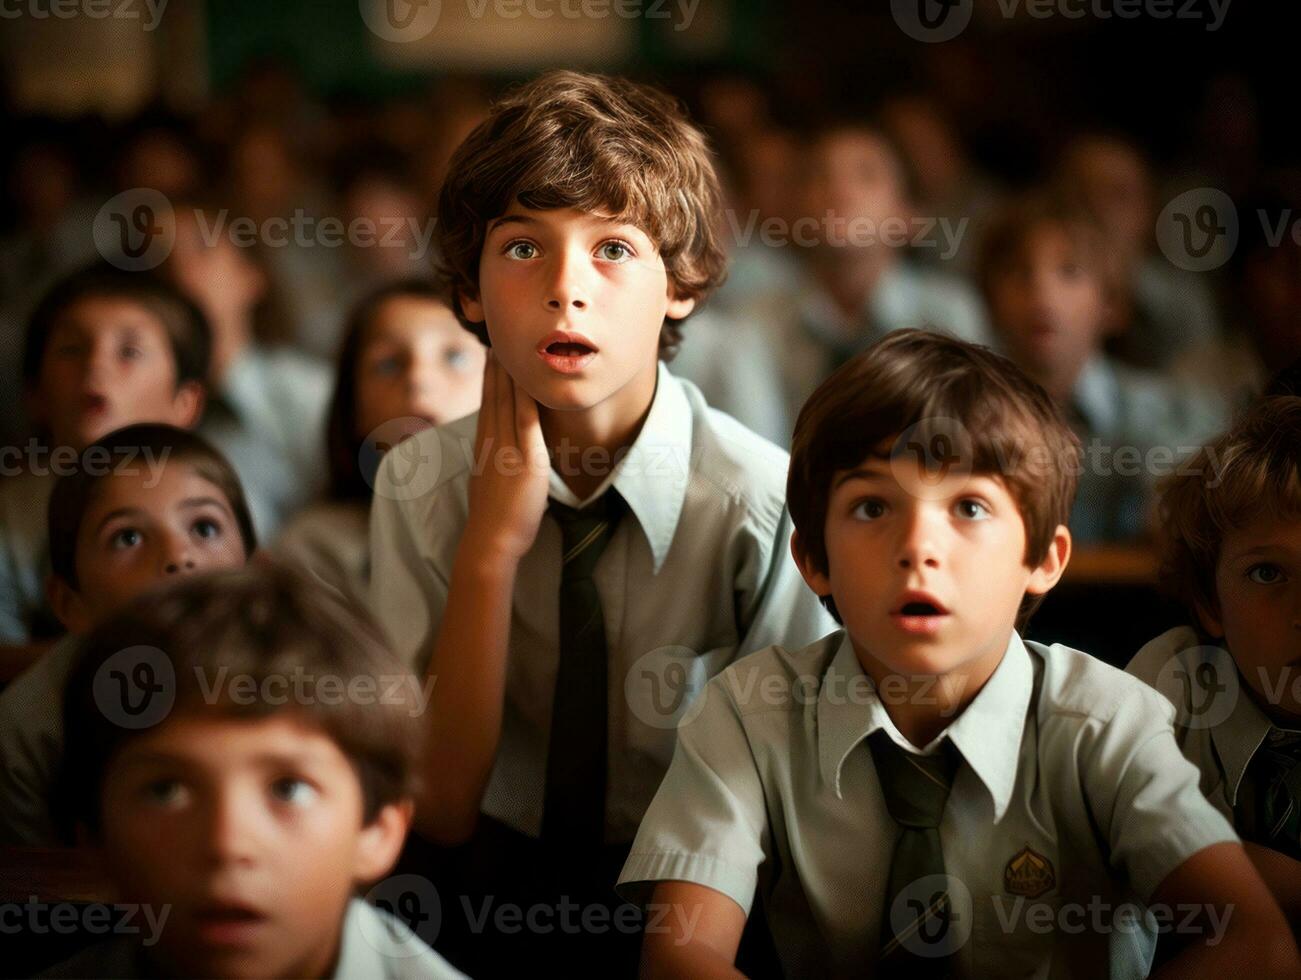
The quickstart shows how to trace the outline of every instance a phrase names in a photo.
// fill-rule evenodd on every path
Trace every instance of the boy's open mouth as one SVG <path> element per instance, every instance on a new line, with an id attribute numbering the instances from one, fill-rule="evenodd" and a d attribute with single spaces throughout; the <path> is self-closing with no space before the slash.
<path id="1" fill-rule="evenodd" d="M 546 352 L 558 356 L 569 356 L 576 357 L 593 352 L 592 349 L 581 343 L 562 343 L 558 342 L 547 345 Z"/>
<path id="2" fill-rule="evenodd" d="M 916 634 L 929 634 L 937 631 L 949 612 L 938 599 L 924 592 L 911 591 L 902 595 L 891 611 L 891 617 L 899 628 L 905 632 Z"/>
<path id="3" fill-rule="evenodd" d="M 250 940 L 267 921 L 267 916 L 257 909 L 241 904 L 219 903 L 195 909 L 194 918 L 200 937 L 203 941 L 217 945 L 239 945 Z"/>
<path id="4" fill-rule="evenodd" d="M 581 370 L 591 358 L 598 353 L 599 348 L 583 335 L 567 331 L 555 331 L 542 339 L 537 350 L 542 360 L 554 369 L 563 373 L 573 373 Z"/>

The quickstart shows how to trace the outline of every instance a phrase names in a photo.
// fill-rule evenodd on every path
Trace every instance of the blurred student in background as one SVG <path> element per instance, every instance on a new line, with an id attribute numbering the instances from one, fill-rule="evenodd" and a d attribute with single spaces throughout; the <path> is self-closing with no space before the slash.
<path id="1" fill-rule="evenodd" d="M 1175 385 L 1159 375 L 1119 363 L 1103 352 L 1110 305 L 1118 290 L 1108 258 L 1108 239 L 1086 211 L 1061 195 L 1045 193 L 1014 201 L 993 218 L 980 254 L 979 277 L 1000 345 L 1061 407 L 1084 447 L 1083 468 L 1069 529 L 1079 544 L 1126 541 L 1146 533 L 1156 469 L 1146 463 L 1159 457 L 1171 470 L 1181 447 L 1187 454 L 1222 423 L 1214 402 L 1202 392 Z"/>
<path id="2" fill-rule="evenodd" d="M 368 519 L 376 469 L 383 454 L 417 432 L 477 412 L 482 389 L 486 350 L 477 338 L 460 325 L 443 295 L 429 281 L 410 279 L 379 288 L 358 305 L 351 316 L 338 356 L 327 429 L 329 487 L 326 497 L 303 510 L 284 531 L 274 549 L 303 566 L 322 581 L 366 605 L 369 579 Z"/>
<path id="3" fill-rule="evenodd" d="M 204 311 L 212 331 L 212 355 L 208 377 L 210 393 L 201 431 L 232 461 L 248 494 L 258 532 L 268 538 L 323 486 L 316 448 L 322 435 L 329 388 L 329 370 L 325 364 L 272 340 L 283 330 L 283 317 L 273 299 L 270 281 L 251 248 L 241 247 L 232 238 L 224 213 L 179 201 L 174 205 L 175 241 L 160 271 Z"/>

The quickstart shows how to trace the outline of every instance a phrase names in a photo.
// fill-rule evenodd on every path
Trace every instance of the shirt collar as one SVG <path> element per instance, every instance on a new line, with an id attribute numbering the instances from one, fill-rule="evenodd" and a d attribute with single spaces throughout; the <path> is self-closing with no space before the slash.
<path id="1" fill-rule="evenodd" d="M 1272 726 L 1271 722 L 1246 689 L 1246 682 L 1237 673 L 1237 668 L 1225 652 L 1224 659 L 1229 662 L 1220 666 L 1235 673 L 1238 690 L 1229 716 L 1211 729 L 1211 739 L 1223 769 L 1227 799 L 1231 805 L 1237 805 L 1237 796 L 1249 763 L 1264 741 Z"/>
<path id="2" fill-rule="evenodd" d="M 340 944 L 332 980 L 346 980 L 358 977 L 384 977 L 392 974 L 391 965 L 396 961 L 405 961 L 413 966 L 411 975 L 429 976 L 429 949 L 422 939 L 399 919 L 372 906 L 363 899 L 353 896 L 347 906 L 340 934 Z"/>
<path id="3" fill-rule="evenodd" d="M 1013 630 L 1001 662 L 982 689 L 948 730 L 948 735 L 993 797 L 995 821 L 1001 820 L 1009 805 L 1014 789 L 1026 716 L 1034 685 L 1034 666 L 1029 652 L 1018 634 Z"/>
<path id="4" fill-rule="evenodd" d="M 1033 688 L 1033 666 L 1028 652 L 1017 633 L 1013 632 L 1002 660 L 982 689 L 954 723 L 921 752 L 931 751 L 942 738 L 949 737 L 993 797 L 995 820 L 1001 819 L 1010 802 L 1016 778 L 1025 719 Z M 871 682 L 863 671 L 846 631 L 841 643 L 824 676 L 817 707 L 819 764 L 822 777 L 841 796 L 840 775 L 846 757 L 861 741 L 882 727 L 898 742 L 902 742 Z M 865 698 L 855 695 L 865 691 Z"/>
<path id="5" fill-rule="evenodd" d="M 656 388 L 649 412 L 632 446 L 597 489 L 585 500 L 579 501 L 553 467 L 549 474 L 549 495 L 561 503 L 579 509 L 590 504 L 613 486 L 636 517 L 651 548 L 654 572 L 658 573 L 670 549 L 684 504 L 692 460 L 693 418 L 691 405 L 681 384 L 662 361 L 658 365 Z"/>

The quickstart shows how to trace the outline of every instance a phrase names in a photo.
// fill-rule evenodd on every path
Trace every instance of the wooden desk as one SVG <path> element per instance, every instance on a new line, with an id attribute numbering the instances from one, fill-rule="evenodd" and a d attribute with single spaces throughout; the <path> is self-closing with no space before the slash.
<path id="1" fill-rule="evenodd" d="M 1101 545 L 1081 548 L 1073 553 L 1062 579 L 1062 584 L 1077 585 L 1097 584 L 1110 585 L 1154 586 L 1158 583 L 1159 560 L 1154 550 L 1147 545 Z"/>
<path id="2" fill-rule="evenodd" d="M 88 854 L 80 850 L 69 848 L 22 848 L 0 847 L 0 902 L 26 902 L 34 895 L 43 902 L 111 902 L 113 897 L 109 884 L 101 875 Z"/>

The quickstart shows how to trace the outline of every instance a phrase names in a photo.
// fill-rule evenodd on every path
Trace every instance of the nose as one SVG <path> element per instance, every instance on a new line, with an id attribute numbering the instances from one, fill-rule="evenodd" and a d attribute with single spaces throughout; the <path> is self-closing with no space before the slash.
<path id="1" fill-rule="evenodd" d="M 94 344 L 87 354 L 83 367 L 87 380 L 93 382 L 106 376 L 113 366 L 114 356 L 112 344 L 101 341 Z"/>
<path id="2" fill-rule="evenodd" d="M 925 568 L 938 568 L 940 564 L 938 543 L 939 523 L 928 507 L 919 504 L 908 509 L 900 523 L 901 528 L 897 551 L 897 561 L 900 569 L 913 570 Z"/>
<path id="3" fill-rule="evenodd" d="M 571 249 L 559 249 L 549 266 L 549 278 L 545 295 L 545 305 L 552 312 L 562 312 L 570 310 L 586 310 L 588 303 L 585 286 L 582 281 L 582 261 Z"/>
<path id="4" fill-rule="evenodd" d="M 218 787 L 209 799 L 205 801 L 205 832 L 206 851 L 214 864 L 248 863 L 256 856 L 258 835 L 256 825 L 257 804 L 254 800 L 243 799 L 238 787 Z"/>
<path id="5" fill-rule="evenodd" d="M 406 369 L 406 385 L 410 394 L 419 395 L 424 392 L 437 388 L 440 352 L 431 350 L 412 357 Z"/>
<path id="6" fill-rule="evenodd" d="M 186 574 L 194 571 L 197 566 L 187 536 L 173 531 L 167 537 L 164 545 L 163 564 L 163 570 L 166 575 Z"/>

